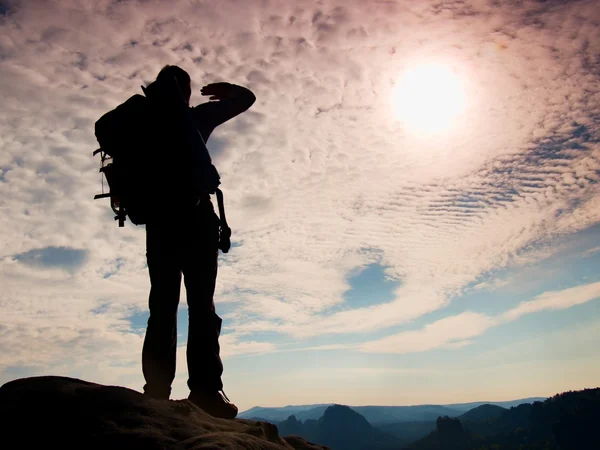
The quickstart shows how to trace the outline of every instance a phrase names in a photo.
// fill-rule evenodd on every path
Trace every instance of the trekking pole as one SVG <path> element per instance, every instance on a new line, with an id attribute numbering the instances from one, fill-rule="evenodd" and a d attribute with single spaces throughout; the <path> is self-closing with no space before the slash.
<path id="1" fill-rule="evenodd" d="M 218 187 L 215 192 L 217 197 L 219 213 L 221 225 L 219 241 L 219 248 L 224 252 L 222 253 L 227 253 L 231 247 L 231 243 L 230 239 L 231 235 L 231 230 L 228 225 L 226 219 L 224 206 L 223 195 L 222 191 Z"/>

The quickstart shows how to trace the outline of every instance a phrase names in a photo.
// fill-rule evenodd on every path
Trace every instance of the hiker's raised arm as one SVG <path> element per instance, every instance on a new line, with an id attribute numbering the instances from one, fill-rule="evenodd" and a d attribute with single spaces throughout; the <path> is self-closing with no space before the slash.
<path id="1" fill-rule="evenodd" d="M 201 88 L 201 94 L 209 97 L 210 101 L 217 100 L 221 101 L 228 100 L 236 100 L 237 103 L 241 104 L 245 104 L 245 109 L 249 108 L 255 100 L 255 96 L 249 89 L 242 86 L 224 82 L 217 83 L 212 83 Z"/>
<path id="2" fill-rule="evenodd" d="M 201 90 L 202 95 L 210 96 L 209 101 L 192 108 L 192 115 L 205 140 L 215 127 L 229 120 L 250 108 L 257 99 L 251 90 L 241 86 L 224 82 L 214 83 L 204 86 Z"/>

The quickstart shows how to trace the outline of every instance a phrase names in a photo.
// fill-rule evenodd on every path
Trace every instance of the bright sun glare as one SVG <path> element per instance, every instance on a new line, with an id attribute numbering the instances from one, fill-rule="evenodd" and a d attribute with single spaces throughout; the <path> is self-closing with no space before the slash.
<path id="1" fill-rule="evenodd" d="M 462 82 L 451 69 L 443 65 L 429 64 L 417 67 L 404 73 L 398 81 L 394 101 L 397 116 L 407 127 L 408 131 L 424 134 L 433 134 L 448 130 L 453 124 L 456 118 L 465 110 L 466 100 Z"/>

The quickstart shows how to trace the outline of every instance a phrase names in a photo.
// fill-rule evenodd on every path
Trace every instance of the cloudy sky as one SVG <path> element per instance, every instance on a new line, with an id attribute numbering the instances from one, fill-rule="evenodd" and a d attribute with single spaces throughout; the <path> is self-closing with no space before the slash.
<path id="1" fill-rule="evenodd" d="M 224 321 L 222 341 L 227 395 L 241 407 L 334 402 L 354 405 L 439 403 L 522 398 L 596 386 L 600 375 L 600 115 L 600 13 L 596 1 L 470 0 L 455 1 L 229 0 L 216 1 L 0 0 L 0 383 L 24 376 L 57 374 L 142 390 L 141 350 L 147 317 L 148 281 L 144 226 L 119 228 L 106 200 L 91 200 L 102 188 L 93 122 L 153 80 L 163 64 L 178 64 L 193 78 L 192 104 L 203 103 L 199 88 L 210 82 L 227 81 L 249 87 L 258 97 L 250 111 L 217 129 L 208 143 L 223 184 L 235 248 L 221 257 L 215 304 Z M 174 398 L 186 396 L 185 348 L 187 313 L 183 294 L 179 318 L 180 348 Z"/>

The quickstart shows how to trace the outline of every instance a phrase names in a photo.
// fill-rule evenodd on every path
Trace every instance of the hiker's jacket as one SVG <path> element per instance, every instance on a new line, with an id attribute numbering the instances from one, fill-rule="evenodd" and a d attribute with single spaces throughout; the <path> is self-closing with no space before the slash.
<path id="1" fill-rule="evenodd" d="M 204 145 L 213 131 L 217 126 L 247 110 L 255 102 L 255 96 L 251 91 L 243 87 L 235 85 L 230 85 L 230 89 L 226 96 L 216 101 L 211 101 L 189 108 L 189 115 L 178 107 L 176 102 L 169 101 L 169 95 L 160 97 L 160 88 L 155 81 L 146 90 L 154 100 L 155 116 L 159 122 L 154 126 L 161 130 L 154 141 L 154 146 L 168 150 L 168 157 L 159 162 L 162 175 L 161 190 L 169 203 L 173 208 L 178 209 L 197 202 L 199 193 L 195 183 L 202 179 L 206 164 L 202 162 L 204 154 L 209 155 Z M 191 128 L 198 131 L 203 139 L 193 139 L 194 132 L 190 133 Z M 207 194 L 201 198 L 209 198 Z"/>

